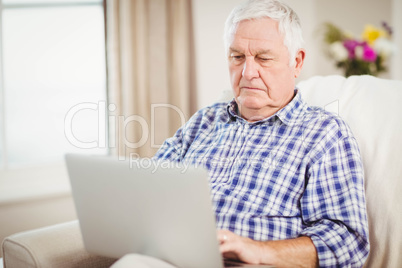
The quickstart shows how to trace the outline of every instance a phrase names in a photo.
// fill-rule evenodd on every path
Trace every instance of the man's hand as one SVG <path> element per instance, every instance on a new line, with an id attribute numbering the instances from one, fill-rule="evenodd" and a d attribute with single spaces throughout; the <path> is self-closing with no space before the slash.
<path id="1" fill-rule="evenodd" d="M 246 237 L 242 237 L 235 234 L 227 230 L 218 230 L 217 234 L 220 245 L 220 250 L 222 254 L 225 258 L 233 259 L 242 261 L 246 263 L 255 264 L 262 264 L 261 256 L 264 254 L 262 244 L 261 242 L 258 242 Z M 267 251 L 265 254 L 269 254 Z"/>
<path id="2" fill-rule="evenodd" d="M 249 238 L 239 236 L 227 230 L 218 230 L 217 234 L 218 240 L 220 243 L 220 251 L 225 258 L 235 259 L 252 264 L 267 264 L 279 267 L 318 267 L 318 259 L 315 247 L 311 239 L 307 237 L 301 237 L 287 240 L 271 241 L 255 241 Z"/>

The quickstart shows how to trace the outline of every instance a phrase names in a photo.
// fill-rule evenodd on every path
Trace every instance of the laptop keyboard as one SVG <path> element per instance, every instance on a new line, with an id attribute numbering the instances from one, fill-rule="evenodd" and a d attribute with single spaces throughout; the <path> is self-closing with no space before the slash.
<path id="1" fill-rule="evenodd" d="M 250 268 L 272 268 L 275 266 L 265 265 L 258 265 L 248 264 L 234 260 L 224 259 L 224 267 L 227 268 L 237 267 Z"/>
<path id="2" fill-rule="evenodd" d="M 224 266 L 225 268 L 238 267 L 245 266 L 243 265 L 245 264 L 241 263 L 234 261 L 228 260 L 224 260 Z"/>

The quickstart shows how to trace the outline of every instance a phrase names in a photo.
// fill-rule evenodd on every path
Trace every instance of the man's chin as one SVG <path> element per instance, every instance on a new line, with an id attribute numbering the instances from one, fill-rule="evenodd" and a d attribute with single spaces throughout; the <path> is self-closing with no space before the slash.
<path id="1" fill-rule="evenodd" d="M 242 109 L 257 110 L 261 109 L 267 106 L 269 104 L 267 103 L 262 101 L 260 97 L 254 96 L 256 97 L 243 97 L 239 96 L 236 100 L 239 110 L 241 111 Z"/>

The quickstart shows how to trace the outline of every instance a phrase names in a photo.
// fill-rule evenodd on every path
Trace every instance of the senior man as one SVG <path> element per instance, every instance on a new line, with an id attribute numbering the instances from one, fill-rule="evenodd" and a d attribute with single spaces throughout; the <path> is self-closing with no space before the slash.
<path id="1" fill-rule="evenodd" d="M 209 181 L 217 225 L 221 251 L 224 256 L 255 264 L 271 264 L 279 267 L 314 266 L 327 267 L 362 267 L 369 253 L 368 229 L 363 181 L 363 169 L 357 142 L 346 123 L 337 116 L 318 108 L 309 107 L 295 87 L 295 79 L 300 73 L 305 57 L 299 18 L 291 8 L 277 0 L 255 0 L 236 7 L 227 20 L 225 27 L 225 40 L 230 76 L 234 97 L 230 103 L 216 103 L 197 112 L 173 137 L 166 140 L 155 156 L 156 159 L 170 160 L 205 166 L 209 172 Z"/>

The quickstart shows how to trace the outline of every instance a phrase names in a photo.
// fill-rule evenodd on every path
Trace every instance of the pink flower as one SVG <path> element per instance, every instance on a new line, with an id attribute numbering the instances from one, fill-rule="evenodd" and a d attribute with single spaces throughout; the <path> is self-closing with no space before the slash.
<path id="1" fill-rule="evenodd" d="M 362 56 L 363 60 L 370 62 L 372 62 L 376 61 L 377 57 L 377 55 L 375 51 L 367 44 L 364 44 L 363 47 L 363 54 Z"/>
<path id="2" fill-rule="evenodd" d="M 359 42 L 355 40 L 349 39 L 350 40 L 345 40 L 343 43 L 344 47 L 347 49 L 348 53 L 349 60 L 350 59 L 354 59 L 355 57 L 355 48 L 361 44 Z"/>

